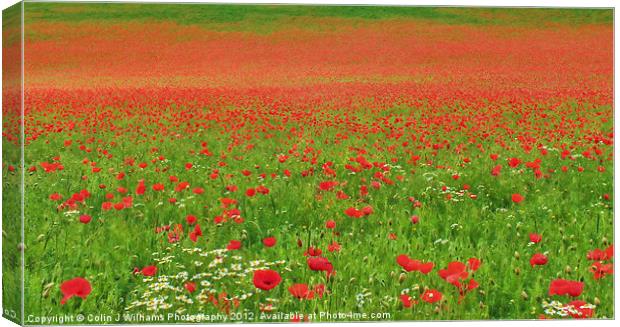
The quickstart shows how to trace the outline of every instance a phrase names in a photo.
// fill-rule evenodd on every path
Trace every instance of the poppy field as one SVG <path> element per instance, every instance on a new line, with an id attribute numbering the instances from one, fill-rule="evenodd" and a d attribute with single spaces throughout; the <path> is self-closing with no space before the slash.
<path id="1" fill-rule="evenodd" d="M 5 307 L 18 307 L 23 293 L 25 324 L 93 324 L 203 322 L 285 322 L 614 318 L 613 249 L 613 10 L 210 5 L 27 3 L 24 8 L 24 93 L 23 140 L 21 136 L 19 66 L 3 62 L 3 283 Z M 19 26 L 4 12 L 3 57 L 18 60 L 20 53 Z M 18 212 L 23 175 L 23 226 Z M 20 285 L 20 255 L 24 255 L 23 290 Z M 19 147 L 23 144 L 24 166 L 20 164 Z"/>

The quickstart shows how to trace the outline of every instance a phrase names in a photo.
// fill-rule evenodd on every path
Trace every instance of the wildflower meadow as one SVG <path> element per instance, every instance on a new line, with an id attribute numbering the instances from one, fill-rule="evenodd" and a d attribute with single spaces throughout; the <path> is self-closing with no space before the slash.
<path id="1" fill-rule="evenodd" d="M 603 9 L 554 9 L 175 4 L 24 3 L 23 44 L 19 26 L 21 10 L 11 7 L 3 12 L 3 288 L 5 316 L 29 324 L 107 324 L 193 322 L 280 322 L 614 318 L 613 251 L 613 13 Z M 23 53 L 23 76 L 19 64 Z"/>

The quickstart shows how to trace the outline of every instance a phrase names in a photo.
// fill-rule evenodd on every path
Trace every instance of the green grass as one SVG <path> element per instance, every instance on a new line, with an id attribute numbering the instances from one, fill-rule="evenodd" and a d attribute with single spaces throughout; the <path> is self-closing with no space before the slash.
<path id="1" fill-rule="evenodd" d="M 419 19 L 435 21 L 447 24 L 504 24 L 508 23 L 520 25 L 538 24 L 543 16 L 547 22 L 576 25 L 585 24 L 610 24 L 613 20 L 613 11 L 609 9 L 575 9 L 537 8 L 533 9 L 497 8 L 437 7 L 377 6 L 332 6 L 266 5 L 168 4 L 80 4 L 58 3 L 26 3 L 26 16 L 29 22 L 46 21 L 73 22 L 81 22 L 101 20 L 112 22 L 152 20 L 171 21 L 181 24 L 206 24 L 229 23 L 273 24 L 279 20 L 306 16 L 372 20 L 383 19 Z"/>

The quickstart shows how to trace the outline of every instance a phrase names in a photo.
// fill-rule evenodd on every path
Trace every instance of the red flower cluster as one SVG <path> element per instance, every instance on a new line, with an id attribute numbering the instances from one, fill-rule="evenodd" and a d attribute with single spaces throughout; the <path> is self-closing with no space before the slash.
<path id="1" fill-rule="evenodd" d="M 591 266 L 589 271 L 593 273 L 593 277 L 597 280 L 601 279 L 607 275 L 613 274 L 613 263 L 603 263 L 613 258 L 614 254 L 613 243 L 604 250 L 597 248 L 591 251 L 587 255 L 587 259 L 592 261 L 596 261 Z"/>
<path id="2" fill-rule="evenodd" d="M 409 258 L 406 254 L 402 254 L 397 257 L 396 261 L 399 265 L 408 272 L 414 271 L 418 271 L 424 274 L 427 274 L 433 270 L 434 264 L 433 262 L 428 262 L 424 263 L 420 261 Z"/>
<path id="3" fill-rule="evenodd" d="M 480 285 L 472 278 L 468 279 L 470 273 L 475 272 L 479 267 L 481 263 L 479 259 L 475 258 L 469 258 L 467 265 L 457 261 L 449 263 L 446 269 L 439 270 L 439 276 L 449 283 L 455 286 L 459 290 L 460 298 L 464 297 L 466 293 L 478 287 Z"/>
<path id="4" fill-rule="evenodd" d="M 350 207 L 344 211 L 345 215 L 352 218 L 360 218 L 372 214 L 373 210 L 371 206 L 366 206 L 361 209 L 357 209 L 353 207 Z"/>
<path id="5" fill-rule="evenodd" d="M 585 283 L 576 281 L 561 279 L 557 279 L 552 281 L 549 287 L 549 293 L 548 291 L 549 296 L 558 295 L 569 295 L 575 297 L 580 296 L 583 290 L 584 284 Z"/>
<path id="6" fill-rule="evenodd" d="M 291 285 L 288 289 L 291 294 L 296 298 L 300 299 L 312 299 L 316 296 L 322 298 L 325 291 L 325 284 L 316 284 L 311 290 L 307 284 L 298 283 Z"/>
<path id="7" fill-rule="evenodd" d="M 591 251 L 587 254 L 587 258 L 588 260 L 597 261 L 605 261 L 610 260 L 613 258 L 614 252 L 613 244 L 612 244 L 604 250 L 597 248 Z"/>

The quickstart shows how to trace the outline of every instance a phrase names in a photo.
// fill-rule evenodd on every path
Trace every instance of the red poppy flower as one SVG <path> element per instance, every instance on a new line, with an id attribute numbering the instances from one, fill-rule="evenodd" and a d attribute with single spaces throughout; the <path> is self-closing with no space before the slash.
<path id="1" fill-rule="evenodd" d="M 613 274 L 613 264 L 603 264 L 600 262 L 594 262 L 590 268 L 590 272 L 594 273 L 593 274 L 593 277 L 598 280 L 604 277 L 609 274 Z"/>
<path id="2" fill-rule="evenodd" d="M 346 193 L 341 190 L 340 189 L 337 193 L 336 197 L 341 200 L 345 200 L 350 198 Z"/>
<path id="3" fill-rule="evenodd" d="M 152 265 L 150 266 L 142 267 L 141 272 L 144 276 L 154 276 L 157 272 L 157 267 Z"/>
<path id="4" fill-rule="evenodd" d="M 76 296 L 80 297 L 85 300 L 90 293 L 92 289 L 90 284 L 85 278 L 77 277 L 70 280 L 66 281 L 61 284 L 60 289 L 63 295 L 61 302 L 64 305 L 71 297 Z"/>
<path id="5" fill-rule="evenodd" d="M 468 283 L 467 288 L 468 291 L 472 290 L 479 287 L 479 283 L 475 280 L 472 278 L 471 278 Z"/>
<path id="6" fill-rule="evenodd" d="M 281 277 L 276 271 L 268 269 L 258 270 L 254 271 L 253 280 L 254 285 L 258 288 L 264 290 L 270 290 L 277 286 L 281 281 Z"/>
<path id="7" fill-rule="evenodd" d="M 360 186 L 360 190 L 359 192 L 361 197 L 365 197 L 367 196 L 369 192 L 368 191 L 368 187 L 366 185 L 362 185 Z"/>
<path id="8" fill-rule="evenodd" d="M 268 237 L 263 239 L 263 244 L 267 247 L 273 247 L 276 243 L 277 241 L 275 237 Z"/>
<path id="9" fill-rule="evenodd" d="M 187 223 L 190 225 L 191 225 L 195 224 L 197 220 L 196 216 L 192 215 L 187 215 L 186 218 Z"/>
<path id="10" fill-rule="evenodd" d="M 529 236 L 530 242 L 534 243 L 538 243 L 542 241 L 542 235 L 534 233 L 530 233 Z"/>
<path id="11" fill-rule="evenodd" d="M 449 262 L 447 269 L 443 269 L 438 272 L 441 278 L 454 285 L 460 288 L 460 280 L 467 278 L 469 274 L 466 269 L 466 265 L 460 262 Z"/>
<path id="12" fill-rule="evenodd" d="M 413 271 L 417 271 L 419 268 L 420 263 L 418 260 L 414 260 L 408 257 L 407 255 L 402 254 L 398 256 L 396 260 L 399 265 L 408 272 Z"/>
<path id="13" fill-rule="evenodd" d="M 340 251 L 341 248 L 340 244 L 336 241 L 335 241 L 328 245 L 328 251 L 331 252 L 336 252 Z"/>
<path id="14" fill-rule="evenodd" d="M 187 182 L 179 182 L 175 187 L 174 191 L 177 192 L 181 192 L 186 189 L 189 188 L 190 184 Z"/>
<path id="15" fill-rule="evenodd" d="M 409 295 L 405 294 L 401 294 L 400 297 L 401 302 L 403 305 L 403 307 L 408 308 L 412 307 L 415 304 L 417 304 L 417 301 L 412 300 L 412 299 Z"/>
<path id="16" fill-rule="evenodd" d="M 165 187 L 164 186 L 163 184 L 157 183 L 152 186 L 152 189 L 155 191 L 163 191 Z"/>
<path id="17" fill-rule="evenodd" d="M 237 240 L 231 240 L 227 246 L 227 250 L 237 250 L 241 248 L 241 242 Z"/>
<path id="18" fill-rule="evenodd" d="M 201 228 L 199 224 L 197 224 L 194 226 L 194 230 L 193 232 L 198 236 L 202 236 L 203 234 Z"/>
<path id="19" fill-rule="evenodd" d="M 614 247 L 612 243 L 608 248 L 605 249 L 605 250 L 608 260 L 612 258 L 613 258 L 614 254 Z"/>
<path id="20" fill-rule="evenodd" d="M 469 270 L 473 272 L 477 271 L 481 264 L 481 262 L 479 259 L 475 258 L 472 258 L 468 259 L 468 266 Z"/>
<path id="21" fill-rule="evenodd" d="M 361 210 L 364 216 L 365 215 L 369 215 L 373 213 L 373 208 L 370 206 L 366 206 L 361 209 Z"/>
<path id="22" fill-rule="evenodd" d="M 101 207 L 103 211 L 107 211 L 112 209 L 113 205 L 111 202 L 103 202 Z"/>
<path id="23" fill-rule="evenodd" d="M 422 300 L 428 303 L 434 303 L 440 301 L 442 298 L 442 293 L 437 290 L 433 289 L 425 291 L 421 297 Z"/>
<path id="24" fill-rule="evenodd" d="M 348 207 L 344 212 L 348 217 L 355 218 L 359 218 L 363 216 L 363 212 L 362 211 L 352 207 Z"/>
<path id="25" fill-rule="evenodd" d="M 582 294 L 584 283 L 582 282 L 574 281 L 562 279 L 557 279 L 550 282 L 549 292 L 549 296 L 558 295 L 569 295 L 573 297 L 576 297 Z"/>
<path id="26" fill-rule="evenodd" d="M 124 197 L 122 200 L 122 202 L 125 208 L 129 208 L 133 206 L 133 198 L 131 197 Z"/>
<path id="27" fill-rule="evenodd" d="M 310 246 L 304 253 L 304 256 L 319 256 L 322 254 L 322 250 L 319 248 Z"/>
<path id="28" fill-rule="evenodd" d="M 336 226 L 336 222 L 332 220 L 330 220 L 326 222 L 326 228 L 330 229 L 334 229 Z"/>
<path id="29" fill-rule="evenodd" d="M 513 202 L 519 204 L 517 203 L 521 203 L 524 199 L 524 197 L 520 194 L 516 193 L 512 195 L 512 200 Z"/>
<path id="30" fill-rule="evenodd" d="M 530 265 L 533 267 L 536 265 L 543 265 L 547 264 L 548 260 L 547 256 L 541 253 L 536 253 L 531 257 L 530 261 Z"/>
<path id="31" fill-rule="evenodd" d="M 184 285 L 185 289 L 190 293 L 191 293 L 195 292 L 196 288 L 196 284 L 193 282 L 186 282 Z"/>
<path id="32" fill-rule="evenodd" d="M 167 236 L 169 244 L 170 243 L 175 243 L 179 241 L 180 240 L 183 233 L 183 228 L 181 224 L 176 224 L 171 232 L 169 232 Z"/>
<path id="33" fill-rule="evenodd" d="M 517 158 L 509 158 L 508 161 L 509 166 L 513 168 L 515 168 L 519 166 L 521 164 L 521 160 Z"/>
<path id="34" fill-rule="evenodd" d="M 266 187 L 262 185 L 261 185 L 256 188 L 256 191 L 261 194 L 266 195 L 270 193 L 270 190 Z"/>
<path id="35" fill-rule="evenodd" d="M 295 297 L 299 299 L 310 299 L 314 298 L 314 292 L 309 289 L 307 284 L 303 284 L 300 283 L 291 285 L 288 289 L 291 294 Z"/>
<path id="36" fill-rule="evenodd" d="M 146 187 L 144 183 L 144 180 L 140 180 L 137 187 L 136 188 L 136 195 L 143 195 L 145 193 L 146 189 Z"/>
<path id="37" fill-rule="evenodd" d="M 91 221 L 92 217 L 88 215 L 82 215 L 79 217 L 79 221 L 84 224 L 88 224 Z"/>
<path id="38" fill-rule="evenodd" d="M 307 263 L 310 269 L 314 271 L 326 271 L 329 276 L 333 270 L 333 266 L 329 261 L 327 258 L 318 256 L 312 256 L 307 258 Z"/>
<path id="39" fill-rule="evenodd" d="M 428 274 L 434 268 L 434 263 L 430 262 L 422 263 L 421 261 L 412 259 L 406 255 L 402 254 L 397 257 L 397 263 L 404 269 L 408 272 L 414 271 L 418 271 L 424 274 Z"/>
<path id="40" fill-rule="evenodd" d="M 54 193 L 49 196 L 50 201 L 51 200 L 54 201 L 58 201 L 62 200 L 62 195 L 61 195 L 57 193 Z"/>
<path id="41" fill-rule="evenodd" d="M 432 262 L 429 262 L 425 263 L 420 263 L 419 266 L 419 271 L 424 274 L 427 274 L 431 272 L 434 266 L 434 263 Z"/>
<path id="42" fill-rule="evenodd" d="M 235 206 L 238 202 L 237 200 L 230 198 L 223 198 L 221 199 L 220 199 L 223 208 L 228 208 L 232 206 Z"/>

